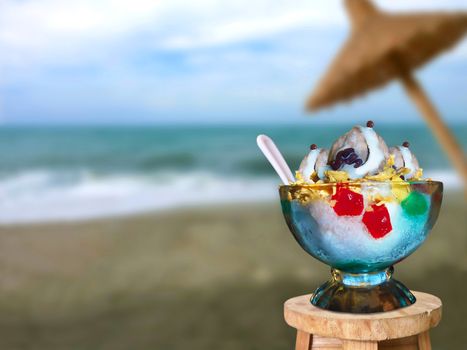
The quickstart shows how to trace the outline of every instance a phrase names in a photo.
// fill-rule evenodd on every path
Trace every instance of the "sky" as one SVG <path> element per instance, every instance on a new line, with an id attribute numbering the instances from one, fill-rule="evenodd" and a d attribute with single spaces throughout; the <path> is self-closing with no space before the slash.
<path id="1" fill-rule="evenodd" d="M 38 124 L 217 123 L 297 123 L 309 120 L 303 109 L 305 100 L 348 35 L 349 24 L 341 1 L 333 0 L 196 0 L 91 0 L 71 1 L 49 0 L 0 0 L 0 124 Z M 458 47 L 417 72 L 417 76 L 449 123 L 467 122 L 467 41 L 463 40 Z M 396 82 L 351 103 L 324 110 L 312 117 L 318 122 L 338 122 L 350 117 L 388 121 L 420 122 L 420 117 Z M 467 2 L 463 0 L 378 0 L 377 4 L 382 8 L 393 11 L 434 10 L 467 10 Z"/>

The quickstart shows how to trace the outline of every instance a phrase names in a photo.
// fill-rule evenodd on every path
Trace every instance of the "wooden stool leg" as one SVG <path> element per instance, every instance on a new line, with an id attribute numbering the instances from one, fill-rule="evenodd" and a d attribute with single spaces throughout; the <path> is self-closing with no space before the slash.
<path id="1" fill-rule="evenodd" d="M 421 333 L 418 336 L 418 346 L 419 350 L 430 350 L 432 349 L 431 346 L 430 336 L 428 331 Z"/>
<path id="2" fill-rule="evenodd" d="M 343 350 L 377 350 L 378 348 L 378 344 L 377 342 L 367 341 L 358 341 L 344 340 L 343 343 Z"/>
<path id="3" fill-rule="evenodd" d="M 297 330 L 297 334 L 296 341 L 295 350 L 311 350 L 312 346 L 312 338 L 313 338 L 312 334 L 307 333 L 300 330 Z"/>

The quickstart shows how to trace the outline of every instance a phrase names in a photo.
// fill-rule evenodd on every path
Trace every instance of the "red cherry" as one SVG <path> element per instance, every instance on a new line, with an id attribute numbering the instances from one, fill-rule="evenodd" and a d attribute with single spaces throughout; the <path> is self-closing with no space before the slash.
<path id="1" fill-rule="evenodd" d="M 366 211 L 364 215 L 362 220 L 371 235 L 376 239 L 382 238 L 389 233 L 392 229 L 392 227 L 389 213 L 385 205 L 377 205 L 375 204 L 371 206 L 372 211 Z"/>
<path id="2" fill-rule="evenodd" d="M 333 208 L 337 215 L 342 216 L 357 216 L 361 214 L 364 208 L 363 197 L 361 194 L 352 191 L 347 188 L 337 184 L 337 189 L 336 193 L 332 196 L 332 200 L 336 201 Z"/>

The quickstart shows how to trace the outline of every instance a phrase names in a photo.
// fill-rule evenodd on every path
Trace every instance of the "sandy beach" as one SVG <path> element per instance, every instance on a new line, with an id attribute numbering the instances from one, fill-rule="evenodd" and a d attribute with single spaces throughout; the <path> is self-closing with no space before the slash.
<path id="1" fill-rule="evenodd" d="M 293 240 L 282 218 L 278 203 L 266 203 L 197 208 L 75 223 L 64 223 L 0 227 L 0 349 L 187 349 L 293 349 L 294 333 L 282 320 L 282 303 L 288 298 L 310 292 L 329 275 L 328 268 L 306 255 Z M 442 324 L 432 332 L 433 348 L 460 349 L 467 343 L 464 320 L 467 316 L 465 293 L 467 286 L 467 207 L 462 195 L 448 193 L 438 223 L 425 244 L 409 258 L 396 267 L 396 276 L 412 289 L 434 293 L 443 299 L 444 310 Z"/>

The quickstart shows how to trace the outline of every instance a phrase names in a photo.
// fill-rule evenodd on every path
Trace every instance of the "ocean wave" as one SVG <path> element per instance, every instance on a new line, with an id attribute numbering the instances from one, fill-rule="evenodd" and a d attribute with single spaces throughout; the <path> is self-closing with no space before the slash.
<path id="1" fill-rule="evenodd" d="M 224 175 L 199 171 L 193 172 L 158 172 L 145 175 L 137 174 L 126 174 L 100 175 L 85 170 L 72 172 L 36 170 L 0 178 L 0 224 L 10 224 L 39 222 L 80 220 L 130 214 L 154 210 L 160 210 L 216 203 L 246 202 L 272 200 L 277 199 L 277 186 L 279 182 L 277 178 L 256 176 Z M 434 171 L 426 171 L 426 176 L 436 180 L 443 181 L 447 189 L 459 188 L 463 185 L 458 175 L 451 171 Z"/>
<path id="2" fill-rule="evenodd" d="M 153 210 L 158 210 L 212 203 L 271 200 L 276 194 L 277 180 L 269 178 L 226 177 L 204 172 L 162 172 L 145 176 L 134 174 L 125 174 L 105 176 L 97 176 L 85 171 L 75 174 L 41 171 L 32 171 L 0 179 L 0 224 L 6 224 L 78 220 L 129 214 Z"/>
<path id="3" fill-rule="evenodd" d="M 427 169 L 429 170 L 424 171 L 424 177 L 431 179 L 434 181 L 438 181 L 443 182 L 444 189 L 451 190 L 456 189 L 460 189 L 464 186 L 461 178 L 458 173 L 453 170 L 431 170 Z"/>

